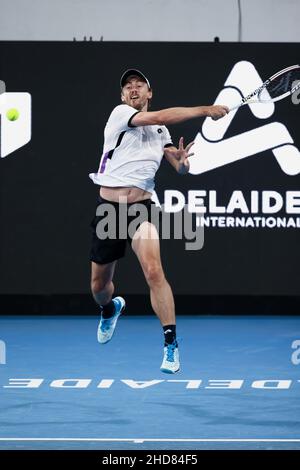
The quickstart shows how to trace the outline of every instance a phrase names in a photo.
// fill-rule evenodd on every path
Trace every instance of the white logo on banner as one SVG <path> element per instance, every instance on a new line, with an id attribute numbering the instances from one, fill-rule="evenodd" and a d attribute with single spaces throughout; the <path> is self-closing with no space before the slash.
<path id="1" fill-rule="evenodd" d="M 222 139 L 239 109 L 235 109 L 223 118 L 215 122 L 210 118 L 206 118 L 202 127 L 202 132 L 198 133 L 192 150 L 195 155 L 190 158 L 190 174 L 200 174 L 259 153 L 271 149 L 282 171 L 288 175 L 297 175 L 300 171 L 300 154 L 286 126 L 279 122 L 273 122 L 226 139 Z M 234 66 L 224 84 L 224 88 L 217 97 L 214 104 L 225 104 L 229 106 L 236 104 L 242 97 L 247 95 L 260 86 L 263 82 L 253 64 L 246 61 L 241 61 Z M 248 105 L 253 115 L 259 119 L 264 119 L 272 117 L 275 107 L 273 102 L 264 104 L 254 103 Z"/>
<path id="2" fill-rule="evenodd" d="M 29 93 L 21 92 L 14 93 L 10 92 L 5 92 L 5 85 L 3 81 L 0 81 L 0 155 L 2 159 L 29 142 L 31 138 L 31 96 Z"/>

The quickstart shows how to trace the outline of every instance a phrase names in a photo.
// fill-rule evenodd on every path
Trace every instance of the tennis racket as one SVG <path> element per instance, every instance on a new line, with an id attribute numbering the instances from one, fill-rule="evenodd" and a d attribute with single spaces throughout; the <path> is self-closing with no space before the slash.
<path id="1" fill-rule="evenodd" d="M 290 95 L 300 88 L 300 65 L 297 64 L 286 68 L 278 72 L 265 81 L 261 86 L 251 93 L 243 98 L 240 103 L 229 108 L 229 111 L 239 108 L 241 106 L 252 103 L 266 103 L 279 101 Z"/>

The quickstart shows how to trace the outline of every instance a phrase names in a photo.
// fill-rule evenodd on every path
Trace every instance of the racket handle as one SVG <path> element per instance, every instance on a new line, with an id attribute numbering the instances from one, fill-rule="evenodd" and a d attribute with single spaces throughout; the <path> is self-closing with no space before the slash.
<path id="1" fill-rule="evenodd" d="M 229 107 L 229 112 L 230 112 L 240 107 L 242 105 L 240 104 L 240 103 L 233 106 Z"/>

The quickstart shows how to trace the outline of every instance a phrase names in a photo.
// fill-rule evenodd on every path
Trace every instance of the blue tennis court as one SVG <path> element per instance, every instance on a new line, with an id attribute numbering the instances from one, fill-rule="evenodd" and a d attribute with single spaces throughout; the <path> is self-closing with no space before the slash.
<path id="1" fill-rule="evenodd" d="M 0 317 L 0 336 L 6 345 L 6 364 L 0 364 L 0 449 L 300 449 L 300 392 L 299 367 L 291 362 L 293 340 L 300 339 L 300 318 L 289 316 L 260 317 L 254 316 L 197 316 L 177 317 L 182 369 L 177 375 L 162 374 L 159 368 L 162 357 L 162 341 L 160 328 L 156 317 L 136 317 L 123 315 L 120 320 L 114 337 L 110 343 L 101 346 L 96 342 L 97 317 Z"/>

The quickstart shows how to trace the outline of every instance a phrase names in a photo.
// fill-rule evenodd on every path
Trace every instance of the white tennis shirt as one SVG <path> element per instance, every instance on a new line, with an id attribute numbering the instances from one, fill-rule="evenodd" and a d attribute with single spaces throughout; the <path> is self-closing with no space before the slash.
<path id="1" fill-rule="evenodd" d="M 131 120 L 138 111 L 134 108 L 126 104 L 121 104 L 114 108 L 107 122 L 104 132 L 104 146 L 99 168 L 97 173 L 91 173 L 89 176 L 95 184 L 111 187 L 137 187 L 152 193 L 154 189 L 154 177 L 160 165 L 164 152 L 164 147 L 173 145 L 168 129 L 164 126 L 154 125 L 135 127 L 131 125 Z"/>

